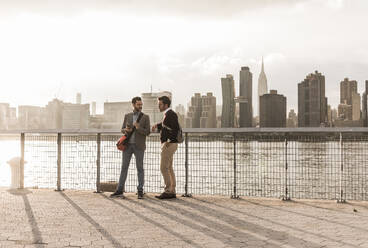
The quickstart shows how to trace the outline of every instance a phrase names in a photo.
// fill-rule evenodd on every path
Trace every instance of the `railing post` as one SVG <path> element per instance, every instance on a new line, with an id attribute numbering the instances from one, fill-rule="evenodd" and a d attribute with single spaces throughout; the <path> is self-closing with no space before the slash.
<path id="1" fill-rule="evenodd" d="M 58 133 L 57 136 L 57 187 L 56 191 L 61 191 L 61 149 L 62 137 L 61 133 Z"/>
<path id="2" fill-rule="evenodd" d="M 19 187 L 20 189 L 24 189 L 24 166 L 25 148 L 25 133 L 21 133 L 21 151 L 20 168 L 20 175 Z"/>
<path id="3" fill-rule="evenodd" d="M 344 198 L 344 192 L 342 184 L 343 174 L 344 170 L 343 157 L 343 144 L 342 133 L 340 132 L 339 146 L 340 158 L 340 177 L 339 182 L 340 186 L 339 195 L 339 199 L 336 201 L 339 203 L 344 203 L 347 201 Z"/>
<path id="4" fill-rule="evenodd" d="M 237 194 L 237 186 L 236 188 L 237 182 L 237 171 L 236 154 L 236 133 L 233 133 L 233 159 L 234 163 L 233 168 L 233 178 L 234 182 L 233 193 L 231 197 L 233 199 L 237 199 L 240 197 Z"/>
<path id="5" fill-rule="evenodd" d="M 189 150 L 188 143 L 189 141 L 188 134 L 186 131 L 185 136 L 185 193 L 181 196 L 186 197 L 191 197 L 192 195 L 188 193 L 188 185 L 189 177 L 188 173 L 189 161 Z"/>
<path id="6" fill-rule="evenodd" d="M 96 165 L 97 169 L 96 182 L 96 192 L 94 193 L 101 193 L 100 186 L 100 166 L 101 148 L 101 133 L 98 133 L 97 136 L 97 156 Z"/>
<path id="7" fill-rule="evenodd" d="M 285 153 L 284 151 L 285 157 L 285 190 L 284 195 L 282 199 L 283 201 L 287 201 L 291 200 L 289 195 L 288 184 L 288 135 L 286 132 L 285 137 L 285 141 L 284 139 L 285 145 Z"/>

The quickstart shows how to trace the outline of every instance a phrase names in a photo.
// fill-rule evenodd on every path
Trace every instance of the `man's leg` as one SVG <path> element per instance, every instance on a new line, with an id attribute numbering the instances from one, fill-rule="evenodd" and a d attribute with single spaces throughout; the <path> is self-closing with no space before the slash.
<path id="1" fill-rule="evenodd" d="M 168 193 L 170 189 L 171 184 L 171 180 L 170 175 L 168 169 L 169 162 L 169 158 L 167 150 L 167 145 L 162 144 L 161 151 L 161 160 L 160 167 L 162 175 L 164 179 L 165 189 L 164 191 Z"/>
<path id="2" fill-rule="evenodd" d="M 127 149 L 124 151 L 123 152 L 123 156 L 122 167 L 118 185 L 116 192 L 119 193 L 123 193 L 125 187 L 125 183 L 127 176 L 128 169 L 130 164 L 130 162 L 133 152 L 132 145 L 128 145 Z"/>
<path id="3" fill-rule="evenodd" d="M 177 147 L 177 143 L 170 143 L 168 150 L 169 157 L 168 162 L 168 171 L 170 178 L 170 184 L 169 193 L 174 194 L 176 194 L 176 181 L 175 174 L 173 168 L 173 158 L 175 151 L 176 153 Z"/>
<path id="4" fill-rule="evenodd" d="M 144 168 L 143 164 L 144 160 L 144 150 L 141 150 L 136 147 L 138 146 L 134 146 L 134 155 L 136 160 L 136 164 L 138 179 L 138 186 L 137 188 L 138 192 L 143 192 L 144 182 Z"/>

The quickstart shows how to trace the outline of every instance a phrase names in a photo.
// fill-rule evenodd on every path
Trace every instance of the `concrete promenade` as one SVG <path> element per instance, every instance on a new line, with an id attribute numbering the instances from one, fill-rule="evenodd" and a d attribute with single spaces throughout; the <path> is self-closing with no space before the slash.
<path id="1" fill-rule="evenodd" d="M 69 191 L 56 192 L 52 190 L 31 189 L 19 190 L 10 190 L 0 187 L 0 247 L 299 247 L 368 247 L 368 202 L 349 202 L 345 204 L 338 204 L 333 201 L 311 201 L 301 200 L 286 202 L 276 199 L 244 198 L 233 200 L 228 197 L 212 196 L 198 196 L 160 201 L 155 198 L 153 194 L 147 194 L 143 200 L 138 200 L 135 194 L 127 194 L 127 199 L 110 199 L 107 194 L 97 194 L 87 191 Z"/>

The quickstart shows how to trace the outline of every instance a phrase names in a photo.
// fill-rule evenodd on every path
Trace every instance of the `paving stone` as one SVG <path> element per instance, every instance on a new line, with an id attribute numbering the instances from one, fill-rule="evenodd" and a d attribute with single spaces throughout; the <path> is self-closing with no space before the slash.
<path id="1" fill-rule="evenodd" d="M 161 201 L 155 198 L 153 194 L 147 194 L 143 201 L 137 200 L 135 194 L 126 194 L 126 199 L 110 199 L 107 194 L 94 194 L 89 191 L 70 191 L 56 192 L 52 190 L 36 189 L 26 189 L 16 193 L 0 187 L 0 247 L 113 247 L 215 247 L 286 247 L 316 248 L 327 247 L 368 247 L 368 202 L 350 202 L 346 204 L 338 204 L 334 201 L 320 201 L 302 200 L 283 202 L 277 199 L 245 198 L 238 200 L 231 200 L 227 197 L 213 196 L 195 196 L 191 198 L 180 198 L 168 201 Z M 354 207 L 359 212 L 353 212 Z"/>

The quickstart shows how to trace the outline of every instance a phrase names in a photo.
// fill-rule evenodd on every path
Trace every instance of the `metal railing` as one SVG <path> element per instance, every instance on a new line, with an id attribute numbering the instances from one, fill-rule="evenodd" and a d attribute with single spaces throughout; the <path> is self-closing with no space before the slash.
<path id="1" fill-rule="evenodd" d="M 368 128 L 238 128 L 236 129 L 184 129 L 185 141 L 179 146 L 174 158 L 174 168 L 177 179 L 177 192 L 188 196 L 196 194 L 228 195 L 234 198 L 241 196 L 253 196 L 281 198 L 287 200 L 294 198 L 319 199 L 332 199 L 342 202 L 349 200 L 368 200 Z M 45 131 L 36 130 L 32 131 L 0 131 L 0 143 L 12 138 L 20 141 L 21 170 L 25 178 L 24 186 L 31 187 L 65 189 L 83 189 L 100 191 L 100 182 L 117 181 L 120 174 L 122 154 L 114 145 L 121 134 L 114 131 L 88 130 L 53 130 Z M 145 192 L 162 192 L 163 182 L 160 171 L 160 143 L 158 134 L 151 134 L 147 139 L 147 148 L 144 161 L 145 173 Z M 137 182 L 134 155 L 133 156 L 126 185 L 126 191 L 135 191 Z"/>

